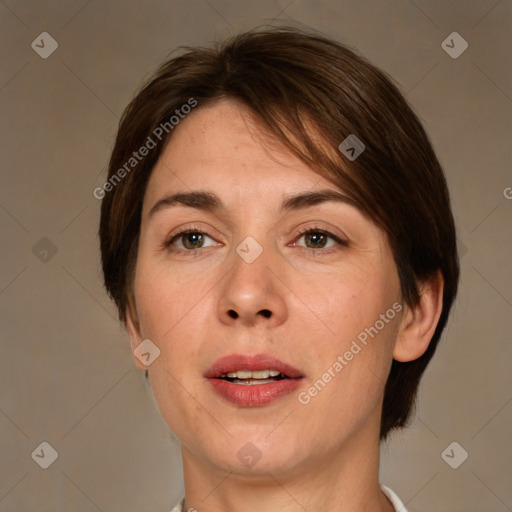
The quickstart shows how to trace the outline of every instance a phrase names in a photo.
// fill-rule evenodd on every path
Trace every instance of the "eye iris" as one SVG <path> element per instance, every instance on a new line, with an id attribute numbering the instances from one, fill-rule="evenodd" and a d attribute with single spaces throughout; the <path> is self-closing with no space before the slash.
<path id="1" fill-rule="evenodd" d="M 204 242 L 204 236 L 200 233 L 191 232 L 184 235 L 183 235 L 182 239 L 184 247 L 188 249 L 194 249 L 200 247 L 201 247 Z"/>
<path id="2" fill-rule="evenodd" d="M 317 248 L 322 248 L 325 246 L 327 238 L 324 234 L 320 233 L 309 233 L 305 235 L 306 244 L 308 247 Z"/>
<path id="3" fill-rule="evenodd" d="M 183 234 L 182 238 L 183 246 L 188 249 L 193 249 L 198 248 L 202 246 L 204 242 L 204 238 L 203 234 L 194 232 Z M 319 232 L 314 232 L 305 234 L 306 246 L 313 248 L 322 248 L 326 246 L 327 236 Z"/>

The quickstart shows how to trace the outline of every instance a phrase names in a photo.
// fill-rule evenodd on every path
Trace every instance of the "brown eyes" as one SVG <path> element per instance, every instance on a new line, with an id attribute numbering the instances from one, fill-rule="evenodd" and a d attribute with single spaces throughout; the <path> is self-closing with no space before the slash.
<path id="1" fill-rule="evenodd" d="M 339 246 L 348 247 L 349 245 L 348 241 L 344 240 L 330 232 L 326 230 L 315 227 L 297 231 L 298 236 L 297 240 L 304 239 L 304 245 L 298 244 L 309 249 L 337 249 Z M 293 245 L 297 245 L 296 241 Z"/>
<path id="2" fill-rule="evenodd" d="M 193 252 L 208 247 L 222 244 L 216 241 L 206 233 L 197 229 L 187 229 L 173 235 L 166 241 L 165 246 L 177 252 L 185 253 L 186 252 Z M 325 230 L 317 229 L 309 229 L 298 232 L 298 237 L 292 246 L 298 246 L 313 250 L 337 248 L 337 246 L 348 246 L 348 242 Z"/>
<path id="3" fill-rule="evenodd" d="M 195 249 L 203 247 L 205 239 L 205 234 L 197 232 L 189 232 L 181 235 L 180 238 L 181 242 L 185 249 Z"/>
<path id="4" fill-rule="evenodd" d="M 165 244 L 168 247 L 174 246 L 177 250 L 186 251 L 190 251 L 200 249 L 206 247 L 204 242 L 208 239 L 213 241 L 213 239 L 205 233 L 196 229 L 187 229 L 172 236 Z M 218 243 L 210 244 L 211 245 L 219 245 Z"/>

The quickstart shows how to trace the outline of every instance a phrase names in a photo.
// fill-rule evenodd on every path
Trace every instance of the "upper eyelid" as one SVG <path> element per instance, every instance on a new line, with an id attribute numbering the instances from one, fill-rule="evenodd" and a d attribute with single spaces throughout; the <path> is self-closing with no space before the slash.
<path id="1" fill-rule="evenodd" d="M 333 233 L 328 229 L 316 226 L 310 226 L 303 228 L 298 228 L 295 233 L 297 235 L 303 235 L 312 232 L 318 232 L 326 234 L 326 235 L 341 238 L 346 238 L 344 237 L 339 237 Z M 186 227 L 170 234 L 167 238 L 173 238 L 183 234 L 192 233 L 200 233 L 212 237 L 206 230 L 196 227 L 190 226 L 192 227 Z"/>
<path id="2" fill-rule="evenodd" d="M 348 246 L 349 244 L 349 240 L 347 236 L 343 233 L 339 234 L 333 233 L 332 229 L 325 228 L 315 225 L 310 226 L 303 228 L 298 228 L 296 232 L 297 235 L 301 236 L 308 233 L 313 232 L 318 232 L 326 235 L 327 236 L 332 238 L 338 242 Z"/>
<path id="3" fill-rule="evenodd" d="M 317 232 L 326 235 L 340 245 L 347 246 L 349 245 L 349 241 L 344 235 L 338 236 L 327 229 L 314 225 L 298 228 L 295 233 L 294 245 L 298 239 L 307 234 Z M 187 226 L 172 234 L 167 237 L 166 238 L 165 246 L 171 246 L 179 237 L 189 233 L 199 233 L 205 235 L 215 241 L 219 241 L 204 229 L 193 225 L 191 226 Z M 196 248 L 195 250 L 200 250 L 204 248 Z M 194 250 L 186 250 L 191 253 Z M 313 251 L 318 249 L 309 248 Z"/>
<path id="4" fill-rule="evenodd" d="M 186 227 L 184 228 L 172 233 L 166 237 L 166 245 L 170 245 L 174 241 L 179 238 L 179 237 L 189 233 L 199 233 L 207 236 L 213 239 L 215 238 L 203 229 L 198 228 L 194 227 Z"/>

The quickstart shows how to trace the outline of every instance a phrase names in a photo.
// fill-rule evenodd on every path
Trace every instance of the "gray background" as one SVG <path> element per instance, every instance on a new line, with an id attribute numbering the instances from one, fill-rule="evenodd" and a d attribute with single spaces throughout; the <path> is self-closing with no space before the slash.
<path id="1" fill-rule="evenodd" d="M 453 318 L 422 384 L 417 413 L 411 427 L 382 447 L 382 482 L 394 488 L 412 512 L 497 512 L 512 510 L 511 381 L 512 246 L 510 242 L 512 205 L 510 157 L 512 99 L 511 61 L 512 1 L 376 0 L 264 0 L 257 2 L 220 0 L 158 1 L 22 1 L 0 1 L 0 52 L 1 168 L 0 223 L 2 234 L 0 261 L 1 349 L 0 366 L 0 512 L 51 511 L 168 511 L 183 492 L 179 448 L 157 410 L 149 387 L 132 360 L 128 338 L 102 288 L 97 237 L 100 204 L 91 191 L 102 184 L 120 113 L 141 81 L 179 44 L 205 44 L 259 24 L 303 23 L 351 45 L 394 78 L 425 124 L 447 173 L 457 223 L 462 259 L 462 282 Z M 455 30 L 470 44 L 467 50 L 455 60 L 440 45 Z M 42 469 L 31 454 L 45 440 L 59 453 L 49 469 Z M 60 46 L 45 60 L 30 45 L 45 30 Z M 455 470 L 444 461 L 441 453 L 455 440 L 461 446 L 448 451 L 450 462 L 460 462 L 465 449 L 469 457 Z"/>

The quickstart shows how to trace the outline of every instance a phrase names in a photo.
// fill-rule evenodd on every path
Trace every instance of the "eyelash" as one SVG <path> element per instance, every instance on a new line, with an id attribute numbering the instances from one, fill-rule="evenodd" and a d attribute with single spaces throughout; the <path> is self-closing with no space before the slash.
<path id="1" fill-rule="evenodd" d="M 176 233 L 167 238 L 163 245 L 163 248 L 169 249 L 175 241 L 185 234 L 195 233 L 204 234 L 210 236 L 207 233 L 200 229 L 195 227 L 186 227 L 181 229 Z M 188 249 L 184 249 L 174 248 L 173 252 L 180 254 L 182 254 L 198 256 L 204 248 L 199 248 L 194 250 Z"/>
<path id="2" fill-rule="evenodd" d="M 340 249 L 339 245 L 340 246 L 345 248 L 349 247 L 349 242 L 343 239 L 324 229 L 314 226 L 310 226 L 306 228 L 298 229 L 296 233 L 298 236 L 297 240 L 303 236 L 311 233 L 324 235 L 333 240 L 338 244 L 338 247 L 322 248 L 315 249 L 315 248 L 302 247 L 302 248 L 315 253 L 320 253 L 327 254 Z"/>
<path id="3" fill-rule="evenodd" d="M 309 252 L 326 254 L 337 250 L 341 247 L 349 247 L 349 242 L 324 229 L 313 226 L 297 230 L 296 234 L 297 236 L 296 241 L 305 235 L 314 233 L 315 234 L 322 234 L 335 241 L 339 247 L 319 248 L 300 247 Z M 164 241 L 163 248 L 165 249 L 169 249 L 175 241 L 185 234 L 197 233 L 206 235 L 213 239 L 207 232 L 195 227 L 186 227 L 173 234 Z M 173 252 L 180 254 L 192 255 L 197 257 L 201 254 L 202 250 L 208 248 L 188 249 L 173 248 Z"/>

